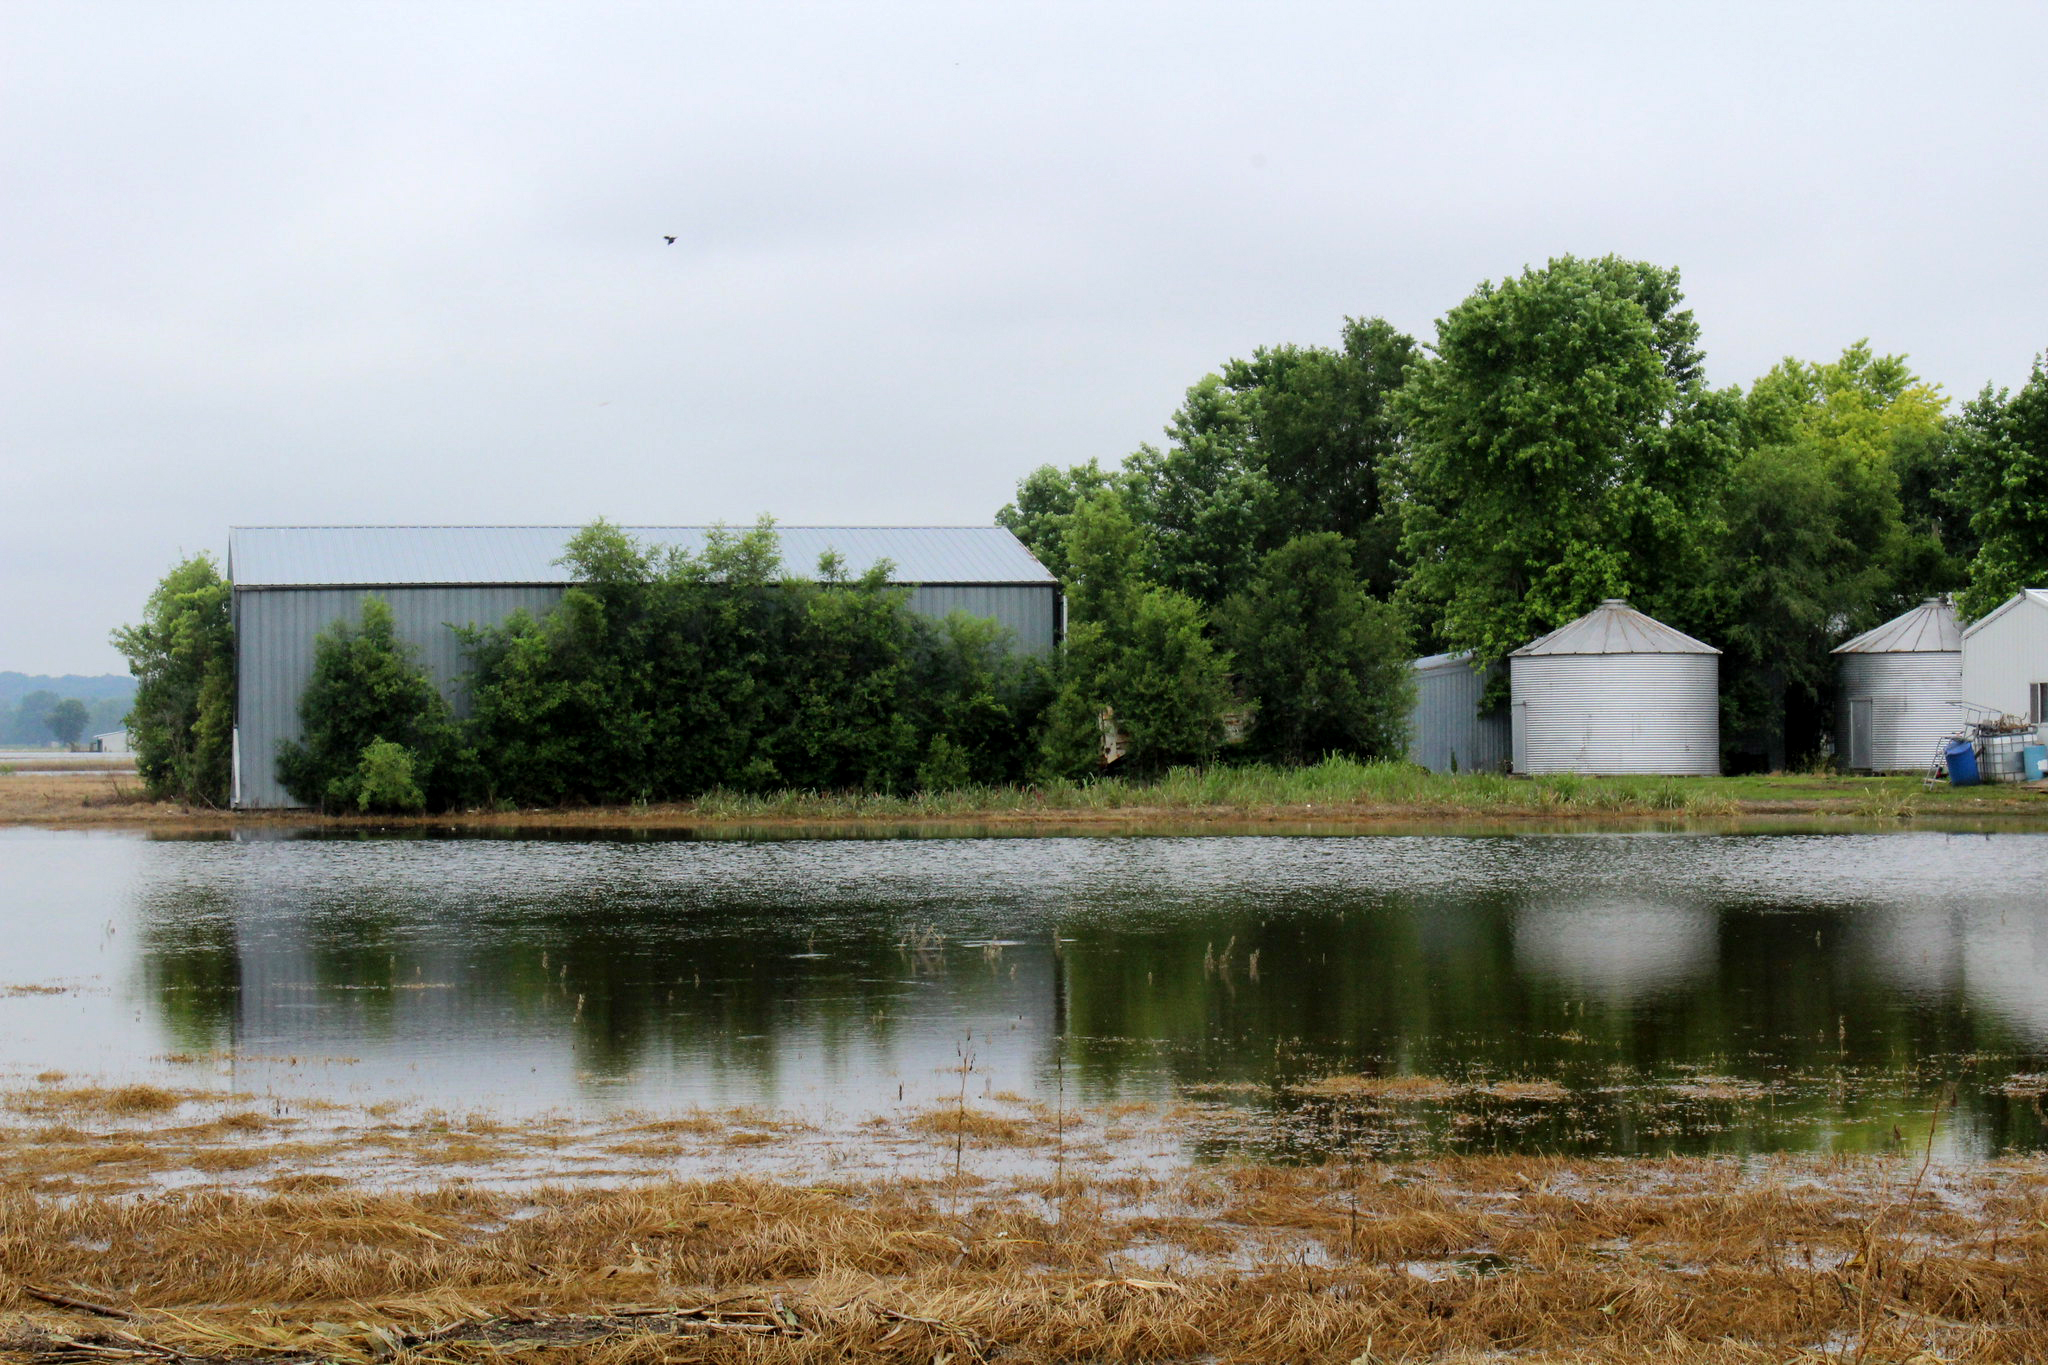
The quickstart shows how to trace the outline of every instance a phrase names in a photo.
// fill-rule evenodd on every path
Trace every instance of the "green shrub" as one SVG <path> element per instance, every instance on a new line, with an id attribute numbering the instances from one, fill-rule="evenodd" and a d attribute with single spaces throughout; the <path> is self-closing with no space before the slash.
<path id="1" fill-rule="evenodd" d="M 413 753 L 401 745 L 379 738 L 364 746 L 355 772 L 329 786 L 333 805 L 352 805 L 364 812 L 418 812 L 425 807 L 425 797 L 416 778 L 416 765 Z"/>

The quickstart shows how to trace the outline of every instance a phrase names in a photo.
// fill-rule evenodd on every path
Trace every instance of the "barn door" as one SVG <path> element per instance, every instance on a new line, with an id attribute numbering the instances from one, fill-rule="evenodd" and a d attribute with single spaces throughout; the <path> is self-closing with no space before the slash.
<path id="1" fill-rule="evenodd" d="M 1874 769 L 1873 700 L 1868 698 L 1852 698 L 1849 702 L 1849 729 L 1848 744 L 1849 768 L 1856 770 L 1868 771 Z"/>

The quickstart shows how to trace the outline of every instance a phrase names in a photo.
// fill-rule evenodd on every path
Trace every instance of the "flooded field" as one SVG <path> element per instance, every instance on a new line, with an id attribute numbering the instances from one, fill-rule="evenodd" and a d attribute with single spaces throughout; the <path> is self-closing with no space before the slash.
<path id="1" fill-rule="evenodd" d="M 631 1110 L 758 1108 L 847 1125 L 961 1100 L 1041 1114 L 1043 1105 L 1177 1107 L 1193 1150 L 1283 1157 L 1513 1152 L 1560 1154 L 1920 1150 L 1930 1135 L 1944 1158 L 2036 1152 L 2048 1145 L 2048 836 L 2016 834 L 850 840 L 162 839 L 12 829 L 0 838 L 0 1089 L 140 1083 L 371 1106 L 391 1102 L 598 1121 Z"/>

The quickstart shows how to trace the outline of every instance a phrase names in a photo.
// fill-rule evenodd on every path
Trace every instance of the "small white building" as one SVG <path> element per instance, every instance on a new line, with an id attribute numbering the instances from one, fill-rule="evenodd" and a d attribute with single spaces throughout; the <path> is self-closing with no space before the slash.
<path id="1" fill-rule="evenodd" d="M 2019 717 L 2040 727 L 2048 720 L 2048 588 L 2023 590 L 1962 631 L 1961 700 L 1970 708 Z"/>
<path id="2" fill-rule="evenodd" d="M 1633 609 L 1622 599 L 1608 599 L 1592 612 L 1515 651 L 1510 657 L 1513 764 L 1516 773 L 1716 775 L 1720 772 L 1718 670 L 1720 651 Z"/>
<path id="3" fill-rule="evenodd" d="M 132 751 L 127 730 L 123 728 L 115 731 L 105 732 L 92 736 L 90 743 L 90 751 L 104 753 L 127 753 Z"/>
<path id="4" fill-rule="evenodd" d="M 1933 597 L 1906 613 L 1835 648 L 1839 684 L 1838 751 L 1849 770 L 1874 773 L 1928 771 L 1944 738 L 1956 732 L 1966 719 L 1958 704 L 1963 698 L 1963 632 L 1953 607 L 1947 598 Z"/>
<path id="5" fill-rule="evenodd" d="M 1469 652 L 1436 654 L 1416 660 L 1412 667 L 1416 693 L 1409 717 L 1408 760 L 1433 772 L 1501 772 L 1510 761 L 1511 739 L 1507 713 L 1500 705 L 1484 708 L 1485 692 L 1497 670 L 1477 669 Z"/>

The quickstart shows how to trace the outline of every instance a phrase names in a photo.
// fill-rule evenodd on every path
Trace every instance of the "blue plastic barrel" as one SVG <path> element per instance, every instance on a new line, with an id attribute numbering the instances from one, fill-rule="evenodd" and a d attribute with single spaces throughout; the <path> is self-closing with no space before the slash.
<path id="1" fill-rule="evenodd" d="M 1966 786 L 1979 784 L 1980 780 L 1976 754 L 1972 743 L 1966 740 L 1959 739 L 1950 742 L 1944 753 L 1951 786 Z"/>

